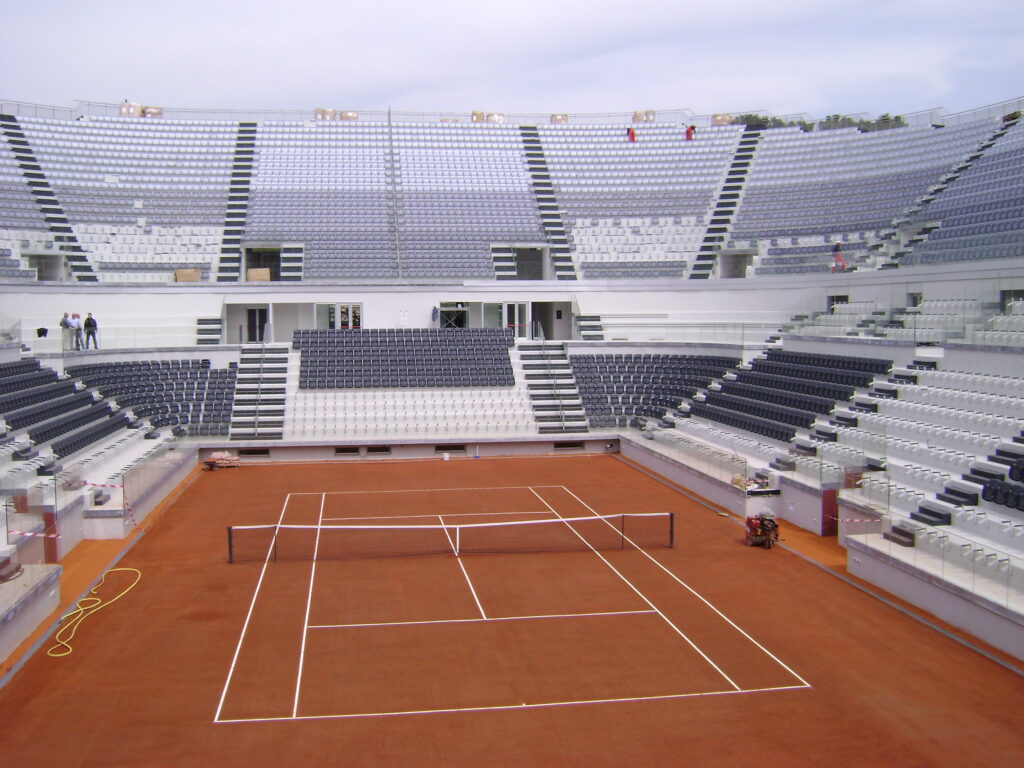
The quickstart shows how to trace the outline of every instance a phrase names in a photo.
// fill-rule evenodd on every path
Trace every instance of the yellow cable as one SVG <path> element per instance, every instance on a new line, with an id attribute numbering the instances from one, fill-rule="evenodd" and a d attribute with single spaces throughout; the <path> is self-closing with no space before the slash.
<path id="1" fill-rule="evenodd" d="M 75 608 L 61 619 L 64 623 L 54 636 L 57 644 L 47 650 L 47 655 L 53 657 L 63 657 L 71 654 L 73 649 L 70 644 L 79 626 L 84 619 L 101 609 L 115 602 L 126 594 L 138 584 L 141 578 L 141 572 L 135 568 L 122 567 L 111 569 L 104 573 L 100 580 L 89 592 L 95 595 L 103 585 L 108 575 L 115 572 L 132 572 L 136 575 L 134 581 L 113 598 L 105 601 L 99 596 L 88 596 L 81 598 L 76 604 Z"/>

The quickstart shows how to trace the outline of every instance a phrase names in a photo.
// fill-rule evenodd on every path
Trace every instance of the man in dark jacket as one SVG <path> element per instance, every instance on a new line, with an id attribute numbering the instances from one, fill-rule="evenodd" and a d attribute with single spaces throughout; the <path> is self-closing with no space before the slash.
<path id="1" fill-rule="evenodd" d="M 85 348 L 88 349 L 90 338 L 95 348 L 98 349 L 98 344 L 96 336 L 98 325 L 91 313 L 88 313 L 83 325 L 85 332 Z"/>

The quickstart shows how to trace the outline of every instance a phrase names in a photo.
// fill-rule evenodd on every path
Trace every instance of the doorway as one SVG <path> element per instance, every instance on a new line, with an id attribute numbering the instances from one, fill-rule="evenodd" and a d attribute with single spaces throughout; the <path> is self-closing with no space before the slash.
<path id="1" fill-rule="evenodd" d="M 467 304 L 460 302 L 444 302 L 440 304 L 439 313 L 439 328 L 465 328 L 469 327 L 469 312 Z"/>
<path id="2" fill-rule="evenodd" d="M 246 332 L 246 341 L 249 343 L 263 343 L 268 319 L 268 310 L 265 308 L 248 308 L 246 311 L 247 315 Z"/>
<path id="3" fill-rule="evenodd" d="M 245 280 L 250 281 L 281 281 L 281 254 L 280 247 L 274 248 L 245 248 Z"/>
<path id="4" fill-rule="evenodd" d="M 492 328 L 513 328 L 513 335 L 517 338 L 532 338 L 530 324 L 530 304 L 513 302 L 488 302 L 482 304 L 482 311 L 483 327 Z"/>
<path id="5" fill-rule="evenodd" d="M 68 279 L 68 268 L 62 255 L 52 254 L 27 254 L 25 258 L 28 268 L 37 270 L 37 281 L 54 282 L 61 282 Z"/>

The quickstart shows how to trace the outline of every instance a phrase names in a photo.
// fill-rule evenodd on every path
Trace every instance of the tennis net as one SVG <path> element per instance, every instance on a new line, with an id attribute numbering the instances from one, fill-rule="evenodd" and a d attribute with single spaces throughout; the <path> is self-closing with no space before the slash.
<path id="1" fill-rule="evenodd" d="M 301 560 L 306 561 L 428 555 L 451 555 L 588 551 L 638 548 L 642 549 L 672 547 L 674 542 L 674 513 L 626 513 L 613 515 L 481 523 L 405 525 L 241 525 L 227 527 L 228 562 Z"/>

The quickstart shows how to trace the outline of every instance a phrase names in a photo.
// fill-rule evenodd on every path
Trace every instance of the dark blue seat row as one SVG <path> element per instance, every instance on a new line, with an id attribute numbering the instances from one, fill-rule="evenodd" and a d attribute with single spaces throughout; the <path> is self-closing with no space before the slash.
<path id="1" fill-rule="evenodd" d="M 831 399 L 770 388 L 746 383 L 739 381 L 722 381 L 720 385 L 722 392 L 750 399 L 757 400 L 820 414 L 827 414 L 833 412 L 835 405 L 835 401 Z"/>
<path id="2" fill-rule="evenodd" d="M 88 364 L 67 369 L 71 373 L 80 376 L 85 383 L 96 388 L 104 397 L 114 399 L 122 408 L 130 408 L 138 418 L 187 414 L 187 420 L 176 422 L 190 425 L 189 432 L 195 433 L 191 425 L 201 423 L 204 418 L 215 419 L 219 423 L 228 421 L 235 395 L 237 372 L 235 364 L 223 369 L 211 368 L 209 359 L 183 359 L 152 361 L 130 361 Z M 154 426 L 166 426 L 171 424 L 158 424 L 151 419 Z"/>
<path id="3" fill-rule="evenodd" d="M 92 394 L 86 391 L 77 393 L 49 400 L 41 405 L 36 405 L 21 409 L 8 414 L 5 418 L 9 427 L 13 429 L 20 429 L 56 417 L 60 415 L 86 406 L 94 402 Z"/>
<path id="4" fill-rule="evenodd" d="M 57 458 L 63 458 L 74 453 L 127 427 L 129 418 L 123 413 L 119 413 L 109 418 L 52 443 L 52 447 Z"/>
<path id="5" fill-rule="evenodd" d="M 874 379 L 874 374 L 870 373 L 818 367 L 814 365 L 802 365 L 785 362 L 762 359 L 756 359 L 751 362 L 751 369 L 757 372 L 772 373 L 778 375 L 844 385 L 852 387 L 868 387 Z"/>
<path id="6" fill-rule="evenodd" d="M 37 445 L 47 442 L 59 436 L 75 430 L 87 424 L 110 415 L 111 411 L 109 404 L 103 403 L 98 403 L 86 409 L 77 411 L 63 418 L 55 419 L 28 430 L 28 437 Z"/>
<path id="7" fill-rule="evenodd" d="M 4 378 L 33 372 L 41 367 L 38 359 L 31 358 L 0 363 L 0 378 Z"/>
<path id="8" fill-rule="evenodd" d="M 773 421 L 700 402 L 694 402 L 689 405 L 691 414 L 733 427 L 751 432 L 784 442 L 791 442 L 796 434 L 796 428 Z"/>
<path id="9" fill-rule="evenodd" d="M 0 394 L 5 394 L 44 385 L 57 379 L 57 373 L 51 369 L 38 369 L 38 365 L 36 370 L 26 373 L 20 373 L 5 377 L 0 379 Z"/>
<path id="10" fill-rule="evenodd" d="M 815 417 L 813 413 L 779 405 L 767 404 L 759 401 L 720 392 L 707 392 L 706 402 L 715 406 L 748 414 L 764 419 L 803 428 L 808 428 L 814 423 Z"/>
<path id="11" fill-rule="evenodd" d="M 1017 483 L 997 480 L 990 480 L 983 485 L 982 498 L 1001 506 L 1024 511 L 1024 486 Z"/>
<path id="12" fill-rule="evenodd" d="M 704 387 L 740 362 L 736 358 L 699 355 L 596 354 L 570 356 L 570 363 L 587 417 L 614 415 L 664 417 L 670 408 L 678 407 L 683 399 L 692 397 L 698 388 Z"/>
<path id="13" fill-rule="evenodd" d="M 17 391 L 0 397 L 0 414 L 4 414 L 74 392 L 76 384 L 71 379 L 70 380 L 56 381 L 41 386 Z"/>
<path id="14" fill-rule="evenodd" d="M 736 372 L 736 380 L 769 388 L 795 392 L 840 401 L 846 401 L 851 399 L 855 392 L 855 388 L 848 385 L 814 381 L 794 376 L 786 376 L 774 373 L 741 370 Z"/>
<path id="15" fill-rule="evenodd" d="M 766 351 L 767 358 L 772 361 L 785 362 L 801 365 L 878 374 L 887 374 L 892 370 L 893 362 L 887 359 L 825 354 L 776 349 Z"/>

